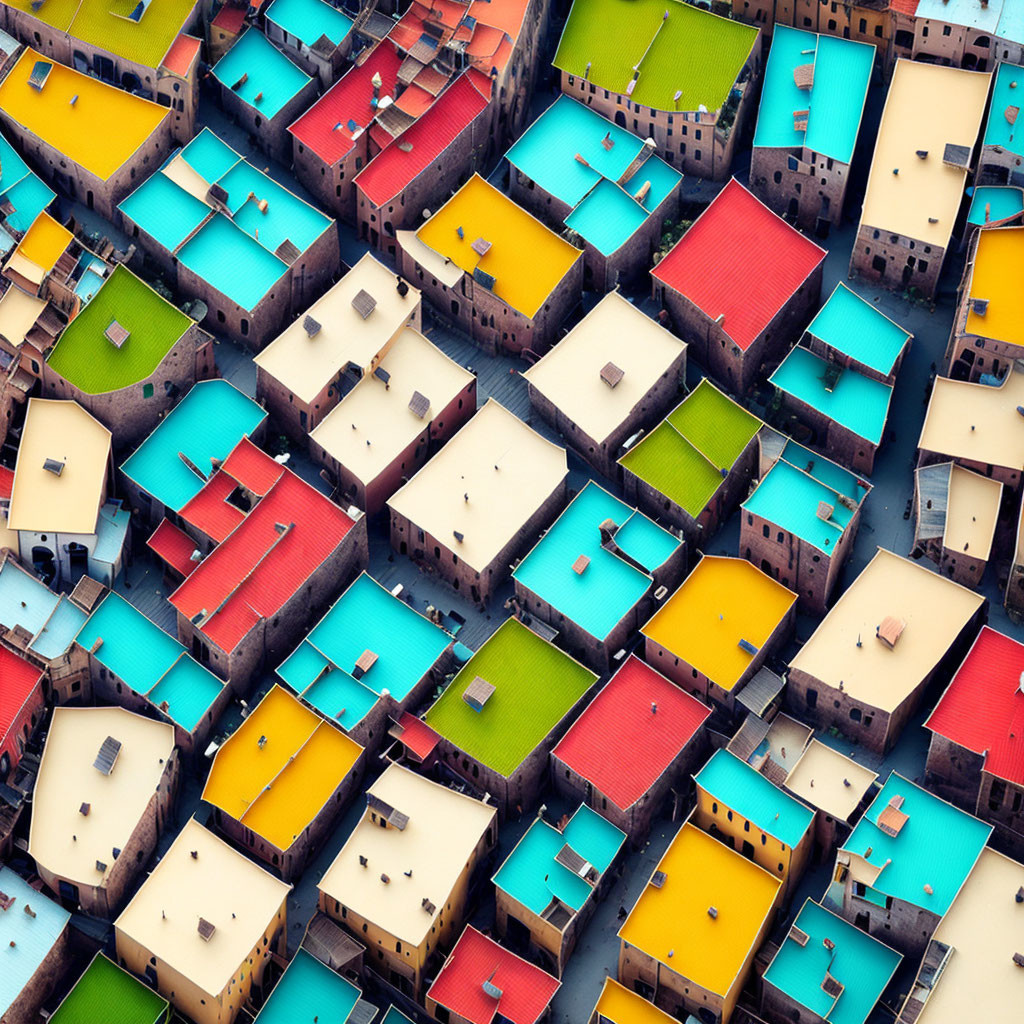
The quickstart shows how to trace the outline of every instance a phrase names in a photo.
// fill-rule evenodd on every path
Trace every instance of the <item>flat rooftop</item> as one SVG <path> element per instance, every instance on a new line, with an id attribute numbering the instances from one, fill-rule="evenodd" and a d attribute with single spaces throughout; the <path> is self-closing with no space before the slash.
<path id="1" fill-rule="evenodd" d="M 12 557 L 4 557 L 0 567 L 0 622 L 8 629 L 20 625 L 34 638 L 28 649 L 47 659 L 56 658 L 66 652 L 86 618 L 85 614 L 64 595 L 58 596 L 34 575 L 26 570 Z"/>
<path id="2" fill-rule="evenodd" d="M 653 587 L 653 574 L 679 550 L 682 541 L 606 491 L 591 480 L 513 572 L 513 579 L 598 640 L 604 640 Z M 602 529 L 609 520 L 616 527 L 613 537 L 614 549 L 604 546 Z M 580 557 L 588 559 L 585 569 L 577 571 Z"/>
<path id="3" fill-rule="evenodd" d="M 1004 186 L 981 186 L 973 189 L 967 220 L 968 224 L 980 226 L 1019 216 L 1024 212 L 1024 190 L 1018 187 Z"/>
<path id="4" fill-rule="evenodd" d="M 793 659 L 790 667 L 801 670 L 835 690 L 841 688 L 850 699 L 890 713 L 900 706 L 926 678 L 984 602 L 986 598 L 884 548 L 879 548 L 872 560 L 846 590 Z M 891 648 L 874 635 L 887 615 L 907 622 L 895 646 Z"/>
<path id="5" fill-rule="evenodd" d="M 169 115 L 169 109 L 48 59 L 31 48 L 26 49 L 0 85 L 0 111 L 33 135 L 105 182 L 134 155 Z M 29 80 L 38 64 L 48 68 L 43 85 L 37 89 Z"/>
<path id="6" fill-rule="evenodd" d="M 991 554 L 1002 497 L 1003 486 L 999 481 L 970 471 L 956 464 L 952 464 L 951 468 L 943 544 L 950 551 L 967 553 L 972 558 L 987 560 Z"/>
<path id="7" fill-rule="evenodd" d="M 685 351 L 686 344 L 642 312 L 618 292 L 610 292 L 552 349 L 523 373 L 526 380 L 596 443 L 601 444 L 621 426 Z M 610 362 L 624 372 L 622 377 L 613 388 L 601 377 L 601 372 Z"/>
<path id="8" fill-rule="evenodd" d="M 684 822 L 656 868 L 666 876 L 660 888 L 648 882 L 618 933 L 622 941 L 648 954 L 675 973 L 716 994 L 726 996 L 738 980 L 775 905 L 781 883 L 779 879 L 692 824 Z M 717 910 L 716 918 L 707 913 L 711 905 Z M 702 879 L 701 885 L 693 885 L 694 878 Z"/>
<path id="9" fill-rule="evenodd" d="M 1018 89 L 1024 86 L 1024 67 L 1004 61 L 998 64 L 996 69 L 989 112 L 983 135 L 983 145 L 988 146 L 999 146 L 1013 154 L 1024 157 L 1024 136 L 1019 135 L 1016 126 L 1016 114 L 1012 120 L 1006 115 L 1012 107 L 1019 107 L 1020 103 Z M 1014 6 L 1011 1 L 1003 6 Z"/>
<path id="10" fill-rule="evenodd" d="M 991 75 L 903 59 L 897 61 L 878 132 L 861 215 L 861 225 L 944 249 L 948 245 L 963 196 L 968 170 L 944 164 L 944 154 L 948 144 L 973 150 L 985 111 Z M 918 151 L 928 154 L 919 158 Z"/>
<path id="11" fill-rule="evenodd" d="M 324 0 L 273 0 L 266 13 L 267 20 L 276 24 L 310 48 L 324 35 L 335 46 L 339 46 L 352 29 L 353 21 L 341 11 Z"/>
<path id="12" fill-rule="evenodd" d="M 168 1012 L 170 1004 L 157 993 L 114 963 L 101 953 L 97 953 L 78 981 L 50 1019 L 55 1024 L 88 1024 L 101 1019 L 114 1024 L 158 1024 Z"/>
<path id="13" fill-rule="evenodd" d="M 723 106 L 759 38 L 757 29 L 673 0 L 667 6 L 658 0 L 643 0 L 639 3 L 622 0 L 575 0 L 552 64 L 568 75 L 584 77 L 602 89 L 625 95 L 631 81 L 636 80 L 631 96 L 634 103 L 663 110 L 696 111 L 702 106 L 715 113 Z M 689 53 L 693 59 L 679 63 L 679 53 Z"/>
<path id="14" fill-rule="evenodd" d="M 486 833 L 495 827 L 495 808 L 431 781 L 397 764 L 391 764 L 367 790 L 367 795 L 409 817 L 404 828 L 382 827 L 372 818 L 369 806 L 317 886 L 323 893 L 402 941 L 417 947 L 429 935 L 449 899 L 460 876 Z M 432 914 L 424 911 L 424 898 L 436 906 Z M 379 880 L 382 873 L 392 879 L 387 885 Z M 360 856 L 368 860 L 365 868 L 360 862 Z"/>
<path id="15" fill-rule="evenodd" d="M 673 1024 L 676 1020 L 633 991 L 625 987 L 609 976 L 605 978 L 602 990 L 594 1009 L 600 1018 L 614 1024 Z"/>
<path id="16" fill-rule="evenodd" d="M 755 656 L 739 645 L 742 640 L 759 649 L 767 643 L 795 604 L 798 596 L 743 558 L 704 555 L 690 574 L 641 630 L 643 635 L 699 671 L 727 692 L 731 692 L 749 667 Z"/>
<path id="17" fill-rule="evenodd" d="M 487 569 L 543 504 L 560 487 L 568 474 L 566 450 L 548 441 L 494 400 L 490 398 L 438 453 L 387 501 L 390 509 L 458 554 L 459 559 L 480 572 Z"/>
<path id="18" fill-rule="evenodd" d="M 300 1020 L 335 1020 L 340 1024 L 345 1024 L 360 998 L 360 989 L 300 947 L 256 1017 L 256 1024 L 292 1024 Z"/>
<path id="19" fill-rule="evenodd" d="M 537 748 L 595 683 L 597 676 L 515 619 L 505 620 L 463 667 L 423 718 L 428 725 L 461 751 L 509 779 L 528 755 Z M 479 712 L 464 699 L 464 693 L 478 676 L 495 688 Z"/>
<path id="20" fill-rule="evenodd" d="M 0 134 L 0 196 L 12 205 L 14 211 L 6 216 L 6 224 L 17 231 L 27 231 L 38 215 L 48 207 L 56 197 L 54 192 L 35 175 L 5 137 Z"/>
<path id="21" fill-rule="evenodd" d="M 848 821 L 877 778 L 877 774 L 816 739 L 812 739 L 790 771 L 785 783 L 786 788 L 806 803 L 841 821 Z"/>
<path id="22" fill-rule="evenodd" d="M 1024 299 L 1017 284 L 1024 266 L 1024 227 L 1003 227 L 999 228 L 984 228 L 978 232 L 976 248 L 964 297 L 969 302 L 965 326 L 966 333 L 1019 346 L 1024 344 Z M 975 311 L 973 299 L 988 300 L 984 316 Z"/>
<path id="23" fill-rule="evenodd" d="M 237 39 L 212 68 L 212 73 L 217 80 L 251 108 L 270 121 L 311 82 L 311 78 L 280 50 L 256 27 L 248 27 Z"/>

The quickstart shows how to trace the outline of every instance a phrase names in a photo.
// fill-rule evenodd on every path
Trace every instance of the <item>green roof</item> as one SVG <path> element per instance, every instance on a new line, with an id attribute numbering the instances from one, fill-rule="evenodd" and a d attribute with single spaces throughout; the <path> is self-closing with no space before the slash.
<path id="1" fill-rule="evenodd" d="M 193 322 L 122 265 L 118 265 L 89 302 L 64 331 L 48 359 L 49 367 L 87 394 L 100 394 L 117 390 L 139 382 L 150 376 L 175 343 Z M 114 320 L 130 332 L 127 339 L 119 348 L 105 336 L 105 332 Z"/>
<path id="2" fill-rule="evenodd" d="M 722 393 L 705 378 L 662 423 L 620 460 L 622 466 L 663 494 L 695 517 L 704 509 L 724 480 L 723 471 L 730 470 L 746 446 L 762 426 L 761 421 Z"/>
<path id="3" fill-rule="evenodd" d="M 721 109 L 758 38 L 758 29 L 704 11 L 677 0 L 575 0 L 552 64 L 570 75 L 584 76 L 590 64 L 588 80 L 600 88 L 624 95 L 638 65 L 640 72 L 630 97 L 635 103 L 662 110 L 695 111 L 702 105 L 712 112 Z"/>
<path id="4" fill-rule="evenodd" d="M 503 623 L 470 659 L 425 716 L 426 723 L 462 751 L 508 778 L 596 681 L 597 676 L 513 618 Z M 477 675 L 496 688 L 479 713 L 463 699 L 463 693 Z"/>
<path id="5" fill-rule="evenodd" d="M 99 1020 L 105 1024 L 154 1024 L 167 1020 L 168 1002 L 101 954 L 97 954 L 80 979 L 50 1019 L 52 1024 L 96 1024 Z"/>

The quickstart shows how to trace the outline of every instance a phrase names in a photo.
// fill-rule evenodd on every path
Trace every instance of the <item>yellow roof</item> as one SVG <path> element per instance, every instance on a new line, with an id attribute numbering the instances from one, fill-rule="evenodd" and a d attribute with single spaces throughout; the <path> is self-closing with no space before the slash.
<path id="1" fill-rule="evenodd" d="M 0 86 L 0 111 L 46 143 L 56 148 L 70 160 L 105 181 L 131 157 L 169 115 L 168 109 L 51 61 L 30 48 L 26 50 Z M 37 61 L 52 65 L 41 89 L 37 89 L 28 82 Z"/>
<path id="2" fill-rule="evenodd" d="M 648 883 L 618 934 L 623 941 L 655 958 L 674 972 L 719 995 L 726 996 L 742 972 L 763 924 L 772 910 L 781 885 L 780 880 L 688 822 L 681 827 L 657 867 L 667 877 L 660 888 Z M 714 918 L 708 912 L 711 906 L 718 912 Z"/>
<path id="3" fill-rule="evenodd" d="M 1024 262 L 1024 227 L 984 228 L 979 230 L 974 262 L 966 294 L 966 298 L 989 300 L 984 317 L 979 315 L 969 306 L 966 322 L 966 332 L 1016 345 L 1024 345 L 1024 290 L 1020 285 Z"/>
<path id="4" fill-rule="evenodd" d="M 947 143 L 973 149 L 978 136 L 988 96 L 991 75 L 902 59 L 897 62 L 879 128 L 862 211 L 861 224 L 942 247 L 948 244 L 961 202 L 967 172 L 942 162 Z M 928 154 L 924 159 L 916 155 L 918 150 Z"/>
<path id="5" fill-rule="evenodd" d="M 594 1009 L 602 1021 L 607 1021 L 611 1024 L 677 1024 L 676 1019 L 670 1016 L 636 993 L 628 989 L 610 977 L 606 977 L 603 988 Z"/>
<path id="6" fill-rule="evenodd" d="M 202 797 L 280 849 L 286 851 L 320 811 L 361 755 L 364 749 L 279 686 L 275 685 L 216 755 Z"/>
<path id="7" fill-rule="evenodd" d="M 771 578 L 745 559 L 705 555 L 676 591 L 642 629 L 644 635 L 685 661 L 726 691 L 731 691 L 748 667 L 753 657 L 738 646 L 741 639 L 761 648 L 798 598 L 794 593 Z"/>
<path id="8" fill-rule="evenodd" d="M 418 239 L 442 257 L 449 259 L 470 275 L 477 268 L 495 279 L 493 292 L 526 317 L 533 318 L 554 289 L 582 254 L 478 175 L 474 175 L 451 199 L 417 231 Z M 491 244 L 482 258 L 472 246 L 481 239 Z"/>
<path id="9" fill-rule="evenodd" d="M 100 507 L 104 496 L 111 445 L 111 433 L 76 402 L 30 398 L 16 464 L 7 525 L 12 530 L 60 533 L 91 534 L 95 532 Z M 64 465 L 59 474 L 43 467 L 49 459 Z"/>
<path id="10" fill-rule="evenodd" d="M 47 213 L 41 212 L 18 244 L 17 252 L 47 273 L 51 270 L 73 239 L 73 234 Z"/>

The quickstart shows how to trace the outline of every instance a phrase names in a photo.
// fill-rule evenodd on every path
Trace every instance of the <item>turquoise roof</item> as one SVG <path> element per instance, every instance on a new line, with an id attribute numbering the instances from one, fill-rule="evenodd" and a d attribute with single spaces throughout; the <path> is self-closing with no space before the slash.
<path id="1" fill-rule="evenodd" d="M 121 213 L 167 250 L 173 251 L 196 229 L 211 212 L 207 205 L 186 191 L 164 174 L 158 172 L 153 175 L 137 189 L 122 201 L 119 207 Z"/>
<path id="2" fill-rule="evenodd" d="M 898 358 L 911 335 L 883 314 L 875 307 L 843 284 L 839 284 L 807 328 L 807 332 L 839 352 L 885 376 L 891 374 Z"/>
<path id="3" fill-rule="evenodd" d="M 996 33 L 997 38 L 1024 45 L 1024 6 L 1011 0 L 1005 0 L 1001 11 Z"/>
<path id="4" fill-rule="evenodd" d="M 625 841 L 625 834 L 600 815 L 584 804 L 575 812 L 562 832 L 540 818 L 533 823 L 493 878 L 494 884 L 535 914 L 541 915 L 555 897 L 573 910 L 579 911 L 593 891 L 593 886 L 575 873 L 556 861 L 557 854 L 566 845 L 601 874 L 607 870 Z"/>
<path id="5" fill-rule="evenodd" d="M 411 1020 L 394 1006 L 390 1008 L 380 1024 L 412 1024 Z"/>
<path id="6" fill-rule="evenodd" d="M 986 206 L 990 207 L 988 221 L 998 222 L 1024 213 L 1024 189 L 1010 186 L 982 186 L 967 190 L 971 200 L 968 216 L 968 222 L 973 225 L 984 225 L 986 221 Z"/>
<path id="7" fill-rule="evenodd" d="M 589 482 L 515 570 L 514 579 L 594 637 L 602 641 L 647 593 L 652 583 L 651 574 L 679 549 L 680 541 L 637 511 L 606 492 L 597 483 Z M 600 525 L 609 518 L 620 527 L 622 550 L 645 567 L 646 573 L 601 546 Z M 591 560 L 582 573 L 577 573 L 572 566 L 582 554 Z"/>
<path id="8" fill-rule="evenodd" d="M 710 759 L 695 777 L 696 783 L 711 796 L 743 818 L 750 821 L 754 827 L 770 835 L 792 849 L 798 845 L 811 824 L 814 812 L 773 784 L 762 774 L 727 750 L 721 748 Z"/>
<path id="9" fill-rule="evenodd" d="M 25 162 L 5 137 L 0 134 L 0 197 L 10 202 L 15 209 L 5 220 L 15 231 L 26 231 L 35 219 L 55 198 L 55 194 L 30 170 Z"/>
<path id="10" fill-rule="evenodd" d="M 773 34 L 753 143 L 754 147 L 805 148 L 848 165 L 852 159 L 872 71 L 875 49 L 873 45 L 777 25 Z M 795 68 L 813 63 L 813 85 L 809 90 L 798 88 L 794 78 Z M 794 128 L 794 110 L 809 110 L 806 131 Z"/>
<path id="11" fill-rule="evenodd" d="M 276 672 L 283 681 L 322 713 L 349 730 L 367 714 L 385 690 L 400 703 L 431 668 L 453 640 L 449 634 L 390 593 L 365 572 L 356 579 Z M 357 660 L 368 648 L 378 656 L 373 666 L 359 681 L 350 674 Z"/>
<path id="12" fill-rule="evenodd" d="M 1024 67 L 1008 63 L 999 63 L 995 76 L 988 118 L 984 129 L 983 142 L 985 146 L 1000 146 L 1012 154 L 1020 156 L 1024 154 L 1024 122 L 1010 123 L 1005 116 L 1006 109 L 1011 106 L 1020 107 L 1022 104 L 1021 97 L 1024 92 Z M 1024 14 L 1020 20 L 1024 25 Z"/>
<path id="13" fill-rule="evenodd" d="M 86 618 L 86 613 L 76 605 L 72 604 L 65 595 L 61 595 L 53 611 L 42 630 L 29 648 L 43 658 L 52 659 L 64 654 L 77 635 Z"/>
<path id="14" fill-rule="evenodd" d="M 36 638 L 30 648 L 44 658 L 54 658 L 64 653 L 73 641 L 86 615 L 63 596 L 59 597 L 37 578 L 19 568 L 16 563 L 7 561 L 0 570 L 0 624 L 9 629 L 20 625 Z"/>
<path id="15" fill-rule="evenodd" d="M 147 697 L 157 708 L 166 700 L 168 716 L 188 732 L 192 732 L 223 688 L 224 683 L 192 659 L 181 644 L 118 594 L 110 592 L 102 601 L 82 627 L 76 641 L 88 652 L 99 639 L 103 642 L 92 654 L 103 666 L 137 693 Z"/>
<path id="16" fill-rule="evenodd" d="M 256 1024 L 295 1024 L 308 1021 L 319 1021 L 323 1024 L 345 1024 L 360 997 L 360 990 L 300 947 L 256 1018 Z"/>
<path id="17" fill-rule="evenodd" d="M 352 29 L 353 21 L 335 7 L 323 0 L 274 0 L 266 14 L 267 20 L 275 23 L 310 48 L 324 34 L 335 45 L 340 44 Z"/>
<path id="18" fill-rule="evenodd" d="M 212 472 L 212 459 L 224 460 L 242 438 L 250 436 L 265 419 L 266 413 L 258 404 L 223 379 L 199 381 L 121 467 L 122 472 L 146 492 L 170 509 L 178 511 L 201 490 L 206 482 L 186 466 L 178 453 L 184 453 L 204 474 Z"/>
<path id="19" fill-rule="evenodd" d="M 769 379 L 772 384 L 874 445 L 881 443 L 893 388 L 850 368 L 842 369 L 831 391 L 826 388 L 825 377 L 829 364 L 802 347 L 795 347 Z"/>
<path id="20" fill-rule="evenodd" d="M 299 93 L 307 86 L 311 79 L 280 50 L 275 47 L 259 29 L 250 27 L 244 31 L 227 52 L 213 67 L 212 72 L 217 79 L 243 101 L 268 120 L 272 119 Z M 234 87 L 245 76 L 245 83 Z"/>
<path id="21" fill-rule="evenodd" d="M 758 486 L 742 506 L 746 510 L 791 533 L 827 554 L 833 550 L 853 516 L 853 511 L 837 499 L 841 493 L 859 505 L 867 491 L 852 474 L 821 456 L 790 442 L 783 451 L 783 456 L 765 475 Z M 821 501 L 832 505 L 834 511 L 827 521 L 818 517 L 817 511 Z"/>
<path id="22" fill-rule="evenodd" d="M 881 868 L 872 890 L 930 911 L 940 917 L 945 914 L 974 866 L 993 828 L 893 772 L 844 845 L 844 849 L 866 858 L 868 862 Z M 893 797 L 903 797 L 901 810 L 909 818 L 895 837 L 877 827 L 877 819 Z"/>
<path id="23" fill-rule="evenodd" d="M 40 892 L 32 888 L 8 866 L 0 866 L 0 891 L 16 901 L 9 911 L 0 911 L 0 1017 L 4 1017 L 11 1005 L 31 979 L 62 934 L 70 918 L 70 914 Z M 26 904 L 30 905 L 35 914 L 30 915 L 23 912 Z"/>
<path id="24" fill-rule="evenodd" d="M 902 960 L 901 955 L 808 898 L 793 924 L 807 934 L 809 940 L 802 946 L 787 935 L 765 974 L 764 980 L 830 1024 L 864 1024 Z M 826 971 L 844 986 L 837 1000 L 822 989 Z M 831 950 L 823 944 L 826 939 L 835 944 Z"/>
<path id="25" fill-rule="evenodd" d="M 112 565 L 116 562 L 123 548 L 131 516 L 130 508 L 108 501 L 99 511 L 96 530 L 97 541 L 90 558 L 94 561 Z"/>
<path id="26" fill-rule="evenodd" d="M 681 174 L 657 157 L 651 154 L 621 188 L 618 183 L 644 147 L 644 141 L 573 99 L 563 94 L 534 122 L 506 154 L 508 161 L 546 191 L 574 209 L 566 218 L 564 223 L 605 255 L 614 254 L 680 183 Z M 649 181 L 650 189 L 642 204 L 632 197 Z M 607 137 L 613 143 L 609 149 L 602 143 Z"/>
<path id="27" fill-rule="evenodd" d="M 181 151 L 182 158 L 203 178 L 208 182 L 216 182 L 242 159 L 239 154 L 210 130 L 204 128 Z"/>

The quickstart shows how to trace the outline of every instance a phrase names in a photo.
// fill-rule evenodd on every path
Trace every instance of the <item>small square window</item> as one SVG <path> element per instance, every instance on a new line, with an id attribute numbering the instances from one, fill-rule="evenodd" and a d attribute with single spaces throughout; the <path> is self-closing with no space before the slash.
<path id="1" fill-rule="evenodd" d="M 154 386 L 151 382 L 143 385 L 143 398 L 148 399 L 153 397 L 154 391 Z"/>

